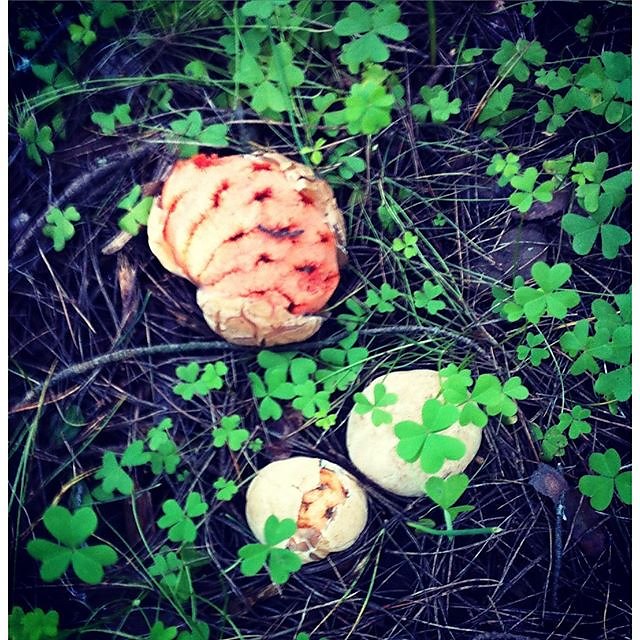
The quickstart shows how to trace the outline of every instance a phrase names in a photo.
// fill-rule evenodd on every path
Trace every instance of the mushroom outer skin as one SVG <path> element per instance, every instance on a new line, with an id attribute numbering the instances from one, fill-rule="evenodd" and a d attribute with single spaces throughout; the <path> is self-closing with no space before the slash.
<path id="1" fill-rule="evenodd" d="M 147 228 L 150 248 L 164 267 L 175 274 L 188 279 L 198 287 L 197 300 L 210 327 L 231 343 L 246 345 L 274 345 L 302 341 L 317 332 L 324 319 L 320 312 L 339 283 L 339 267 L 346 261 L 344 220 L 328 183 L 315 177 L 311 169 L 275 152 L 221 157 L 201 154 L 175 163 L 150 211 Z"/>
<path id="2" fill-rule="evenodd" d="M 424 495 L 424 486 L 428 478 L 435 476 L 443 478 L 463 472 L 476 454 L 481 443 L 482 429 L 473 425 L 462 426 L 457 422 L 439 433 L 463 440 L 467 450 L 461 460 L 445 460 L 443 467 L 437 473 L 428 474 L 421 470 L 419 460 L 410 464 L 399 457 L 396 451 L 398 439 L 394 432 L 394 424 L 407 420 L 422 423 L 421 412 L 424 402 L 428 399 L 437 397 L 440 390 L 440 377 L 437 371 L 422 369 L 391 372 L 375 379 L 362 391 L 368 399 L 373 399 L 373 390 L 376 384 L 383 383 L 387 392 L 398 394 L 396 403 L 385 408 L 392 416 L 392 422 L 375 427 L 371 419 L 371 412 L 361 415 L 352 410 L 349 416 L 346 437 L 348 453 L 355 467 L 368 478 L 383 488 L 398 495 L 412 497 Z"/>
<path id="3" fill-rule="evenodd" d="M 345 550 L 354 543 L 366 525 L 368 511 L 366 494 L 355 478 L 338 465 L 322 459 L 307 457 L 295 457 L 273 462 L 258 471 L 248 488 L 246 499 L 246 516 L 250 528 L 258 540 L 264 544 L 264 525 L 270 515 L 274 515 L 280 520 L 290 518 L 297 522 L 298 528 L 292 537 L 277 546 L 292 549 L 305 563 L 322 559 L 330 553 Z M 309 511 L 305 512 L 306 507 L 313 511 L 313 503 L 306 504 L 304 498 L 319 493 L 319 504 L 324 513 L 325 506 L 332 511 L 321 529 L 300 526 L 301 520 L 314 517 Z M 330 491 L 327 496 L 320 488 L 325 486 L 321 474 L 338 480 L 344 495 L 339 504 L 333 506 L 325 501 L 333 496 Z"/>

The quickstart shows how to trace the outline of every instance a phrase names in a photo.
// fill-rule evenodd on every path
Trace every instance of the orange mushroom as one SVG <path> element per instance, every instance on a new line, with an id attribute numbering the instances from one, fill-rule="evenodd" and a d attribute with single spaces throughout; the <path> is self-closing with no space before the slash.
<path id="1" fill-rule="evenodd" d="M 275 153 L 223 157 L 202 154 L 177 162 L 156 199 L 149 215 L 148 232 L 150 248 L 167 270 L 188 279 L 198 287 L 197 300 L 210 327 L 230 342 L 251 345 L 272 345 L 304 340 L 317 331 L 324 319 L 318 314 L 332 295 L 339 281 L 339 265 L 344 254 L 345 235 L 343 218 L 329 185 L 316 177 L 310 169 Z"/>

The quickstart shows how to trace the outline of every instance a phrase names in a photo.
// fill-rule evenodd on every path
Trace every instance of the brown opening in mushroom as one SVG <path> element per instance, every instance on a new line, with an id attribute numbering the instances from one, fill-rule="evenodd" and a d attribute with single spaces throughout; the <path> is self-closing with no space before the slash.
<path id="1" fill-rule="evenodd" d="M 347 493 L 334 472 L 321 467 L 320 472 L 320 484 L 315 488 L 307 492 L 303 495 L 297 521 L 298 529 L 309 528 L 321 531 L 334 516 L 338 506 L 344 503 L 347 497 Z"/>

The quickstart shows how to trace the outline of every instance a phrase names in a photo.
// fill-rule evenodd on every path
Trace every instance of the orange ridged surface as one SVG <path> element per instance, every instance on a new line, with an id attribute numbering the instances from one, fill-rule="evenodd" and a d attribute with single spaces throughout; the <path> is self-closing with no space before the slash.
<path id="1" fill-rule="evenodd" d="M 202 154 L 176 163 L 150 213 L 148 227 L 150 247 L 165 268 L 191 281 L 199 288 L 198 301 L 210 326 L 230 341 L 242 344 L 279 344 L 305 339 L 319 328 L 322 319 L 313 315 L 323 308 L 339 283 L 339 254 L 344 243 L 344 221 L 328 184 L 316 178 L 309 169 L 278 154 L 221 157 Z"/>

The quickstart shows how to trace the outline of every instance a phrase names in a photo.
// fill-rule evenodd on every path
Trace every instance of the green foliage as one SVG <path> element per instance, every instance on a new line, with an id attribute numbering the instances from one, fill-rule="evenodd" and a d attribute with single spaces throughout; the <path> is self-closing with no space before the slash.
<path id="1" fill-rule="evenodd" d="M 424 404 L 421 412 L 422 422 L 402 421 L 394 425 L 394 432 L 399 440 L 396 450 L 400 458 L 408 462 L 420 461 L 420 466 L 425 473 L 437 473 L 442 467 L 446 460 L 459 460 L 464 456 L 466 449 L 465 444 L 456 438 L 439 433 L 454 424 L 459 416 L 459 411 L 455 406 L 448 404 L 443 404 L 436 399 L 427 399 Z"/>
<path id="2" fill-rule="evenodd" d="M 224 147 L 228 146 L 228 140 L 227 138 L 228 128 L 226 124 L 214 124 L 203 128 L 203 120 L 201 114 L 197 111 L 191 111 L 186 117 L 174 120 L 169 123 L 171 130 L 182 139 L 189 141 L 187 142 L 181 142 L 178 147 L 180 157 L 190 157 L 198 152 L 199 145 L 204 145 L 214 147 Z"/>
<path id="3" fill-rule="evenodd" d="M 432 87 L 424 86 L 420 89 L 420 95 L 424 103 L 412 105 L 411 110 L 413 116 L 419 122 L 426 122 L 427 115 L 431 115 L 431 119 L 434 124 L 441 124 L 447 121 L 452 115 L 460 113 L 461 99 L 457 98 L 449 101 L 449 92 L 445 89 L 443 85 L 436 85 Z"/>
<path id="4" fill-rule="evenodd" d="M 572 238 L 572 248 L 580 255 L 586 255 L 590 253 L 599 235 L 600 237 L 603 257 L 613 260 L 618 254 L 621 247 L 630 243 L 632 237 L 625 229 L 611 222 L 615 209 L 624 203 L 627 196 L 627 190 L 631 184 L 631 173 L 628 169 L 604 180 L 604 175 L 608 165 L 608 153 L 602 152 L 596 155 L 593 162 L 584 162 L 576 164 L 573 168 L 572 181 L 577 184 L 576 192 L 578 204 L 587 212 L 586 216 L 569 212 L 562 216 L 561 226 Z"/>
<path id="5" fill-rule="evenodd" d="M 96 33 L 91 28 L 93 17 L 86 14 L 81 14 L 77 16 L 80 24 L 73 23 L 68 26 L 68 30 L 72 43 L 82 43 L 86 48 L 95 42 L 97 38 Z"/>
<path id="6" fill-rule="evenodd" d="M 239 451 L 249 437 L 249 431 L 243 428 L 239 428 L 241 421 L 241 416 L 235 415 L 222 417 L 220 421 L 220 426 L 213 429 L 212 433 L 214 446 L 220 448 L 226 444 L 231 451 Z"/>
<path id="7" fill-rule="evenodd" d="M 153 203 L 153 196 L 148 196 L 142 197 L 142 187 L 136 184 L 127 195 L 118 202 L 116 207 L 120 209 L 124 209 L 127 213 L 121 217 L 118 224 L 121 229 L 134 236 L 138 235 L 141 228 L 147 224 L 149 212 Z"/>
<path id="8" fill-rule="evenodd" d="M 160 553 L 154 556 L 152 565 L 148 569 L 149 575 L 159 578 L 160 584 L 171 592 L 172 595 L 181 602 L 188 600 L 193 595 L 189 569 L 187 565 L 179 555 L 172 551 L 164 553 Z"/>
<path id="9" fill-rule="evenodd" d="M 593 23 L 593 16 L 590 14 L 585 17 L 578 20 L 574 29 L 575 33 L 579 36 L 579 38 L 582 42 L 586 42 L 590 34 Z"/>
<path id="10" fill-rule="evenodd" d="M 185 65 L 184 70 L 185 75 L 186 75 L 197 81 L 205 82 L 209 80 L 209 75 L 205 63 L 201 60 L 195 59 Z"/>
<path id="11" fill-rule="evenodd" d="M 354 141 L 350 140 L 337 146 L 329 156 L 329 163 L 336 166 L 340 176 L 346 180 L 353 178 L 355 174 L 363 172 L 366 168 L 366 164 L 363 159 L 354 154 L 359 153 L 361 150 Z M 332 183 L 331 176 L 328 176 L 328 181 Z"/>
<path id="12" fill-rule="evenodd" d="M 271 48 L 270 55 L 263 59 L 259 58 L 256 52 L 246 49 L 240 54 L 233 76 L 233 81 L 247 88 L 251 97 L 251 108 L 259 114 L 264 114 L 270 112 L 281 113 L 292 108 L 291 90 L 303 84 L 304 80 L 304 71 L 295 64 L 293 50 L 287 42 L 280 42 Z"/>
<path id="13" fill-rule="evenodd" d="M 537 325 L 545 315 L 562 320 L 567 316 L 568 310 L 579 304 L 580 300 L 579 294 L 574 290 L 561 288 L 571 278 L 572 272 L 571 266 L 567 263 L 561 263 L 551 266 L 539 261 L 531 267 L 531 275 L 537 287 L 527 286 L 520 280 L 514 286 L 514 291 L 512 299 L 504 303 L 502 308 L 505 316 L 509 322 L 515 322 L 524 317 L 529 322 Z"/>
<path id="14" fill-rule="evenodd" d="M 345 99 L 345 108 L 342 113 L 347 125 L 347 130 L 351 135 L 364 134 L 375 134 L 391 124 L 391 110 L 395 102 L 395 97 L 387 92 L 384 86 L 372 80 L 368 80 L 352 85 L 349 96 Z"/>
<path id="15" fill-rule="evenodd" d="M 358 335 L 354 332 L 338 342 L 337 346 L 324 348 L 319 353 L 319 359 L 324 366 L 316 371 L 316 379 L 323 385 L 326 390 L 332 391 L 336 390 L 345 391 L 356 381 L 363 368 L 369 353 L 367 347 L 355 346 Z"/>
<path id="16" fill-rule="evenodd" d="M 545 61 L 547 52 L 538 41 L 534 41 L 530 42 L 524 39 L 519 39 L 516 43 L 506 40 L 502 41 L 499 49 L 491 60 L 496 64 L 500 65 L 497 73 L 499 77 L 506 78 L 513 76 L 517 80 L 521 82 L 526 82 L 530 75 L 530 71 L 529 66 L 540 67 Z"/>
<path id="17" fill-rule="evenodd" d="M 602 511 L 610 505 L 615 492 L 624 504 L 631 505 L 631 471 L 620 472 L 621 460 L 619 453 L 614 449 L 610 448 L 603 453 L 592 453 L 589 458 L 589 468 L 596 474 L 585 475 L 580 478 L 578 486 L 582 494 L 590 498 L 590 504 L 595 510 Z"/>
<path id="18" fill-rule="evenodd" d="M 265 371 L 263 378 L 254 372 L 249 372 L 248 376 L 250 381 L 252 391 L 255 397 L 260 400 L 258 411 L 261 420 L 276 419 L 282 418 L 283 410 L 279 400 L 289 400 L 295 397 L 295 386 L 288 379 L 289 367 L 293 354 L 277 353 L 263 350 L 258 355 L 258 363 Z"/>
<path id="19" fill-rule="evenodd" d="M 422 284 L 422 289 L 413 292 L 414 304 L 416 308 L 426 310 L 428 314 L 433 315 L 446 308 L 445 302 L 439 299 L 439 296 L 443 294 L 443 287 L 426 280 Z"/>
<path id="20" fill-rule="evenodd" d="M 300 569 L 302 565 L 301 559 L 293 552 L 288 549 L 277 547 L 282 543 L 288 540 L 295 532 L 297 528 L 296 522 L 292 519 L 279 520 L 274 514 L 265 521 L 264 534 L 265 543 L 254 543 L 245 545 L 239 549 L 238 555 L 241 560 L 240 569 L 242 574 L 246 576 L 254 576 L 266 565 L 272 580 L 275 584 L 283 584 L 287 582 L 291 574 Z"/>
<path id="21" fill-rule="evenodd" d="M 24 28 L 20 28 L 18 36 L 22 42 L 25 50 L 30 51 L 35 50 L 40 42 L 42 41 L 42 37 L 41 32 L 37 30 Z"/>
<path id="22" fill-rule="evenodd" d="M 484 50 L 480 48 L 466 48 L 460 53 L 460 58 L 463 63 L 472 63 L 474 59 L 483 54 Z"/>
<path id="23" fill-rule="evenodd" d="M 70 565 L 79 579 L 89 584 L 99 584 L 104 576 L 104 567 L 117 563 L 117 555 L 111 547 L 103 544 L 90 546 L 85 542 L 95 531 L 99 522 L 95 513 L 91 507 L 80 508 L 72 514 L 64 507 L 56 505 L 48 508 L 43 515 L 43 522 L 47 530 L 58 542 L 56 543 L 40 538 L 35 538 L 28 543 L 27 550 L 32 557 L 41 562 L 40 577 L 46 582 L 51 582 L 61 577 Z"/>
<path id="24" fill-rule="evenodd" d="M 551 356 L 548 348 L 539 346 L 545 343 L 545 339 L 543 334 L 539 334 L 537 335 L 528 331 L 525 338 L 526 344 L 519 344 L 516 350 L 517 358 L 522 361 L 527 360 L 535 367 L 540 366 L 541 362 Z"/>
<path id="25" fill-rule="evenodd" d="M 254 17 L 266 20 L 272 16 L 277 7 L 287 6 L 291 0 L 246 0 L 240 10 L 245 16 Z"/>
<path id="26" fill-rule="evenodd" d="M 177 635 L 177 627 L 173 626 L 169 627 L 165 627 L 164 622 L 157 620 L 150 629 L 150 632 L 148 640 L 174 640 Z"/>
<path id="27" fill-rule="evenodd" d="M 478 123 L 481 124 L 490 120 L 493 120 L 506 113 L 513 97 L 514 92 L 514 88 L 512 84 L 507 84 L 500 90 L 495 90 L 489 97 L 485 105 L 478 116 Z"/>
<path id="28" fill-rule="evenodd" d="M 573 408 L 570 413 L 565 412 L 561 413 L 556 424 L 552 425 L 544 433 L 538 425 L 533 425 L 533 436 L 541 443 L 542 457 L 546 461 L 550 461 L 555 457 L 563 456 L 568 445 L 568 438 L 572 439 L 576 439 L 583 435 L 587 435 L 591 433 L 592 427 L 585 419 L 591 416 L 591 411 L 576 404 Z"/>
<path id="29" fill-rule="evenodd" d="M 373 401 L 369 400 L 364 394 L 359 392 L 355 394 L 353 398 L 355 403 L 355 413 L 362 415 L 371 412 L 372 414 L 371 418 L 374 425 L 379 426 L 383 424 L 392 422 L 392 414 L 382 408 L 395 404 L 397 400 L 397 394 L 387 392 L 384 383 L 379 383 L 374 386 L 373 393 Z"/>
<path id="30" fill-rule="evenodd" d="M 101 27 L 106 28 L 116 27 L 116 21 L 127 15 L 128 11 L 127 7 L 124 3 L 111 0 L 92 0 L 92 8 L 96 17 Z"/>
<path id="31" fill-rule="evenodd" d="M 53 241 L 53 247 L 56 252 L 60 252 L 66 247 L 66 243 L 75 235 L 75 228 L 73 223 L 80 221 L 81 215 L 74 206 L 69 206 L 63 211 L 56 207 L 52 208 L 45 217 L 46 223 L 43 228 L 42 233 Z"/>
<path id="32" fill-rule="evenodd" d="M 533 19 L 536 15 L 535 4 L 532 0 L 521 4 L 521 14 L 529 19 Z"/>
<path id="33" fill-rule="evenodd" d="M 213 484 L 213 486 L 216 490 L 215 498 L 221 501 L 228 501 L 232 499 L 238 491 L 239 489 L 235 482 L 232 480 L 228 480 L 220 475 Z"/>
<path id="34" fill-rule="evenodd" d="M 350 73 L 357 73 L 361 65 L 368 62 L 385 62 L 389 57 L 389 49 L 380 36 L 396 41 L 403 41 L 409 36 L 409 29 L 399 21 L 401 11 L 394 1 L 385 1 L 368 10 L 361 3 L 351 2 L 346 8 L 342 18 L 335 23 L 334 30 L 338 36 L 357 36 L 354 40 L 343 45 L 340 61 L 348 67 Z"/>
<path id="35" fill-rule="evenodd" d="M 546 99 L 539 100 L 537 104 L 537 111 L 533 118 L 535 122 L 540 123 L 548 120 L 546 128 L 547 133 L 554 133 L 567 123 L 563 115 L 571 111 L 571 105 L 557 94 L 553 96 L 551 105 Z"/>
<path id="36" fill-rule="evenodd" d="M 58 638 L 58 633 L 59 615 L 57 611 L 51 610 L 45 613 L 42 609 L 38 608 L 26 613 L 20 606 L 14 606 L 9 615 L 9 640 L 42 640 L 48 638 Z"/>
<path id="37" fill-rule="evenodd" d="M 117 124 L 126 125 L 132 124 L 133 122 L 130 116 L 130 105 L 126 104 L 119 104 L 114 107 L 111 113 L 99 112 L 93 112 L 91 116 L 91 121 L 95 124 L 99 126 L 103 134 L 108 135 L 115 135 Z"/>
<path id="38" fill-rule="evenodd" d="M 597 376 L 594 385 L 595 392 L 605 396 L 609 402 L 620 402 L 628 400 L 631 395 L 631 292 L 613 297 L 617 308 L 603 299 L 597 299 L 592 302 L 591 309 L 595 323 L 585 319 L 577 321 L 572 329 L 567 331 L 560 337 L 560 346 L 574 361 L 569 371 L 573 376 L 588 372 Z"/>
<path id="39" fill-rule="evenodd" d="M 522 384 L 519 376 L 510 377 L 503 385 L 494 374 L 481 374 L 474 383 L 469 369 L 460 369 L 457 365 L 449 364 L 445 369 L 440 370 L 441 384 L 441 395 L 445 402 L 460 409 L 458 420 L 462 426 L 472 424 L 482 428 L 488 423 L 488 416 L 496 416 L 513 417 L 517 412 L 517 405 L 515 400 L 527 399 L 529 393 L 528 389 Z"/>
<path id="40" fill-rule="evenodd" d="M 223 361 L 218 361 L 214 363 L 207 363 L 202 371 L 200 366 L 197 362 L 192 362 L 187 365 L 178 366 L 175 371 L 177 377 L 182 381 L 173 387 L 174 393 L 180 396 L 185 400 L 190 401 L 195 394 L 203 396 L 207 395 L 210 391 L 221 389 L 224 383 L 224 377 L 229 369 Z"/>
<path id="41" fill-rule="evenodd" d="M 505 187 L 515 175 L 519 173 L 521 168 L 519 160 L 519 156 L 513 153 L 509 152 L 505 158 L 499 153 L 494 154 L 491 162 L 487 168 L 486 173 L 490 176 L 500 175 L 497 182 L 500 187 Z"/>
<path id="42" fill-rule="evenodd" d="M 387 313 L 392 312 L 395 308 L 393 301 L 401 295 L 401 292 L 393 288 L 390 284 L 385 282 L 381 286 L 379 291 L 372 289 L 368 289 L 365 301 L 365 305 L 374 311 L 381 313 Z"/>
<path id="43" fill-rule="evenodd" d="M 409 231 L 405 231 L 402 236 L 394 239 L 392 245 L 392 251 L 403 254 L 405 258 L 410 259 L 419 254 L 419 250 L 417 246 L 418 238 L 415 234 Z"/>
<path id="44" fill-rule="evenodd" d="M 510 186 L 514 188 L 514 192 L 509 196 L 509 203 L 523 213 L 527 212 L 531 207 L 535 201 L 545 202 L 550 202 L 553 198 L 553 192 L 555 185 L 554 180 L 547 180 L 538 185 L 536 183 L 539 176 L 538 170 L 533 167 L 529 167 L 521 174 L 513 176 L 509 182 Z"/>
<path id="45" fill-rule="evenodd" d="M 170 474 L 175 473 L 181 458 L 180 457 L 177 446 L 169 434 L 169 430 L 173 426 L 171 418 L 165 418 L 157 425 L 150 429 L 147 435 L 147 444 L 149 448 L 150 461 L 152 472 L 157 475 L 161 474 L 163 471 Z"/>
<path id="46" fill-rule="evenodd" d="M 158 519 L 157 524 L 160 528 L 169 529 L 168 534 L 168 539 L 174 542 L 180 542 L 191 543 L 195 541 L 197 533 L 196 526 L 193 521 L 193 518 L 201 516 L 205 514 L 208 508 L 207 504 L 203 501 L 200 493 L 196 492 L 191 492 L 187 497 L 184 510 L 175 499 L 166 500 L 163 504 L 162 509 L 165 514 Z"/>
<path id="47" fill-rule="evenodd" d="M 167 83 L 162 82 L 152 86 L 149 90 L 148 97 L 153 105 L 151 111 L 157 113 L 173 111 L 170 102 L 173 96 L 173 91 Z"/>
<path id="48" fill-rule="evenodd" d="M 26 152 L 28 157 L 35 162 L 38 166 L 42 166 L 42 159 L 40 151 L 48 155 L 52 154 L 54 150 L 54 145 L 51 139 L 52 131 L 51 126 L 38 127 L 36 120 L 34 116 L 29 116 L 22 124 L 17 127 L 17 133 L 26 145 Z"/>
<path id="49" fill-rule="evenodd" d="M 133 491 L 134 485 L 133 480 L 123 467 L 130 468 L 148 463 L 150 460 L 150 454 L 144 451 L 144 442 L 140 440 L 136 440 L 129 445 L 122 455 L 119 463 L 115 453 L 111 451 L 104 452 L 102 461 L 102 465 L 96 473 L 96 479 L 102 480 L 101 488 L 105 495 L 112 497 L 114 490 L 124 495 L 131 495 Z"/>

